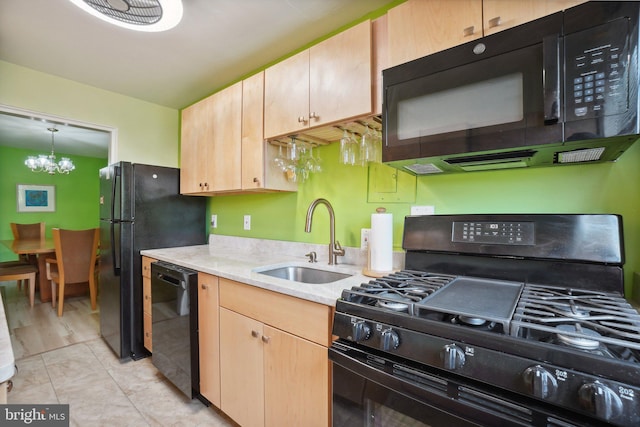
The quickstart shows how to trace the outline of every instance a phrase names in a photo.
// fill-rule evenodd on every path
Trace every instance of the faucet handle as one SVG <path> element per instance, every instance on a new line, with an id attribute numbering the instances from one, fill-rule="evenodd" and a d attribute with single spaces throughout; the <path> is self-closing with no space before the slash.
<path id="1" fill-rule="evenodd" d="M 316 263 L 317 261 L 317 255 L 315 251 L 311 251 L 311 252 L 304 255 L 307 257 L 309 257 L 309 263 Z"/>
<path id="2" fill-rule="evenodd" d="M 339 256 L 344 256 L 345 254 L 345 249 L 340 245 L 339 241 L 336 240 L 334 250 L 334 255 Z"/>

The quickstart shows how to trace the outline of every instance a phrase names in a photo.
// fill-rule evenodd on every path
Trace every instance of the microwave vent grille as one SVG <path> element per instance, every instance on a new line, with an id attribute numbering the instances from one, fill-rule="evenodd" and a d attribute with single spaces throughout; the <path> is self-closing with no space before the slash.
<path id="1" fill-rule="evenodd" d="M 606 148 L 602 147 L 583 149 L 557 153 L 557 163 L 573 163 L 595 161 L 599 160 L 604 152 Z"/>
<path id="2" fill-rule="evenodd" d="M 418 163 L 410 165 L 403 166 L 410 171 L 418 175 L 434 174 L 443 172 L 443 170 L 439 168 L 435 165 L 431 163 L 425 164 L 421 164 Z"/>

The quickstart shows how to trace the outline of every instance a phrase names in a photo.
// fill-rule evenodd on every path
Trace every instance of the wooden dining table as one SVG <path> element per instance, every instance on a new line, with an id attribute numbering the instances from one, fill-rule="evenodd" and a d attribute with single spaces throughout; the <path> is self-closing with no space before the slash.
<path id="1" fill-rule="evenodd" d="M 39 278 L 36 284 L 36 289 L 39 289 L 40 298 L 41 302 L 46 302 L 51 301 L 51 287 L 50 283 L 47 279 L 46 268 L 46 259 L 53 256 L 55 252 L 55 245 L 53 239 L 15 239 L 13 240 L 1 240 L 0 243 L 7 247 L 15 253 L 19 255 L 36 255 L 38 260 Z M 86 286 L 81 288 L 71 285 L 65 287 L 65 296 L 69 296 L 80 295 L 86 292 Z"/>

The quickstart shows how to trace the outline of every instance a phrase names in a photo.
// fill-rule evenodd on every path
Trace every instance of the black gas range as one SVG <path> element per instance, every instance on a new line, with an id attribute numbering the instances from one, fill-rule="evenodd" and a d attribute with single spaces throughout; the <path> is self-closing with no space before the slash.
<path id="1" fill-rule="evenodd" d="M 406 251 L 405 270 L 345 290 L 336 305 L 333 333 L 339 338 L 329 351 L 334 365 L 334 426 L 346 425 L 478 425 L 598 425 L 605 422 L 621 426 L 640 425 L 640 314 L 623 298 L 623 254 L 622 218 L 615 215 L 499 215 L 459 215 L 413 216 L 406 218 L 402 245 Z M 383 388 L 365 399 L 366 391 L 377 387 Z M 368 421 L 360 424 L 354 418 Z"/>

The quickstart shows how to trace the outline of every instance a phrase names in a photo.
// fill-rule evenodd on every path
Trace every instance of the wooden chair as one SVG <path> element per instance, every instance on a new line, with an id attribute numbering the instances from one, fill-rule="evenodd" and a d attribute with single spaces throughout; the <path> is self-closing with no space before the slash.
<path id="1" fill-rule="evenodd" d="M 96 263 L 99 240 L 99 228 L 83 230 L 67 230 L 53 227 L 52 231 L 55 247 L 56 258 L 46 258 L 48 278 L 51 282 L 52 292 L 52 306 L 56 308 L 56 292 L 58 299 L 58 316 L 62 316 L 63 312 L 65 284 L 88 283 L 92 310 L 96 310 L 96 297 L 97 293 L 96 276 Z"/>
<path id="2" fill-rule="evenodd" d="M 0 282 L 5 281 L 18 281 L 29 280 L 29 291 L 30 307 L 34 306 L 35 287 L 36 281 L 36 274 L 38 270 L 37 266 L 30 264 L 11 261 L 9 262 L 0 263 Z"/>
<path id="3" fill-rule="evenodd" d="M 40 239 L 44 238 L 45 234 L 45 225 L 44 221 L 39 223 L 26 224 L 10 223 L 14 239 Z"/>
<path id="4" fill-rule="evenodd" d="M 39 223 L 30 223 L 26 224 L 10 223 L 11 228 L 14 240 L 27 239 L 31 240 L 44 239 L 45 237 L 45 222 L 41 222 Z M 19 261 L 31 264 L 37 267 L 38 266 L 37 255 L 21 254 L 19 257 Z M 17 285 L 19 290 L 21 287 L 22 280 L 18 280 Z"/>

